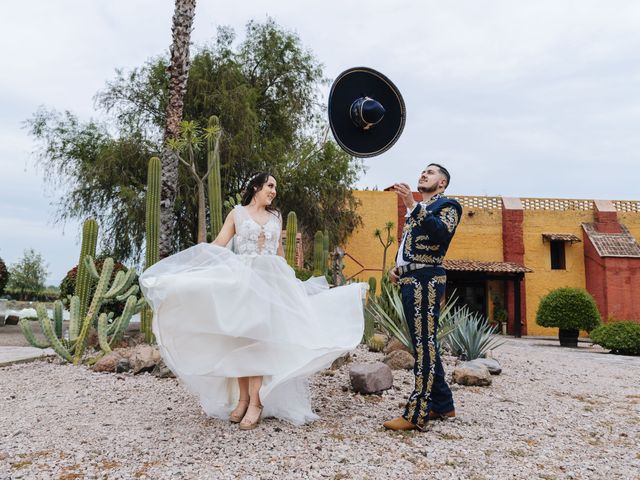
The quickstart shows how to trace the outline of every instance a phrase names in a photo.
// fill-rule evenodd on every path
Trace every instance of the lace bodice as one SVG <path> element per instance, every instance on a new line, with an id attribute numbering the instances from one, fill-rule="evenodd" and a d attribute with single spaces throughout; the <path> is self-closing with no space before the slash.
<path id="1" fill-rule="evenodd" d="M 246 207 L 237 205 L 234 209 L 234 218 L 236 234 L 234 244 L 234 249 L 237 254 L 246 255 L 276 255 L 280 238 L 282 226 L 280 217 L 273 214 L 269 214 L 269 219 L 263 226 L 255 221 L 249 214 Z"/>

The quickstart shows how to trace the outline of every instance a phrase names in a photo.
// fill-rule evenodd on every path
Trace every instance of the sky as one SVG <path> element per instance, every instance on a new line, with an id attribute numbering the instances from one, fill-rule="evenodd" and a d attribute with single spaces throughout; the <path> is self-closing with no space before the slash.
<path id="1" fill-rule="evenodd" d="M 635 0 L 597 1 L 540 0 L 533 2 L 507 0 L 339 1 L 308 2 L 287 0 L 224 2 L 198 0 L 192 40 L 196 47 L 213 39 L 219 25 L 233 26 L 240 38 L 249 19 L 263 21 L 269 16 L 286 29 L 297 32 L 303 45 L 324 65 L 325 77 L 334 78 L 349 67 L 367 66 L 381 71 L 399 87 L 407 107 L 407 125 L 397 144 L 385 154 L 365 160 L 367 171 L 360 179 L 357 187 L 384 187 L 399 180 L 414 184 L 423 166 L 432 161 L 446 165 L 453 176 L 448 194 L 639 200 L 640 140 L 640 3 Z M 8 265 L 18 261 L 27 247 L 40 252 L 48 263 L 48 284 L 57 285 L 78 259 L 80 226 L 75 222 L 55 223 L 55 203 L 65 190 L 46 185 L 33 153 L 37 146 L 22 125 L 40 106 L 75 113 L 81 120 L 100 119 L 92 98 L 119 69 L 131 69 L 168 50 L 174 2 L 166 0 L 23 0 L 4 3 L 0 23 L 0 38 L 3 66 L 0 70 L 0 256 Z"/>

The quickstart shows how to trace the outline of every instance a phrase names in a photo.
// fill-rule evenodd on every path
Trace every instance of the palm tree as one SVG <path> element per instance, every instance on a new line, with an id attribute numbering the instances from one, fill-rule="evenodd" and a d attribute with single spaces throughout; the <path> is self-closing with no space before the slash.
<path id="1" fill-rule="evenodd" d="M 189 51 L 191 31 L 195 14 L 195 8 L 196 0 L 176 0 L 172 28 L 172 43 L 170 49 L 171 58 L 168 70 L 169 78 L 169 92 L 163 141 L 161 185 L 161 199 L 159 253 L 160 259 L 172 254 L 172 236 L 175 220 L 174 209 L 178 180 L 178 169 L 179 159 L 177 153 L 169 147 L 168 140 L 178 140 L 180 133 L 180 123 L 182 119 L 185 91 L 186 93 L 190 61 Z"/>

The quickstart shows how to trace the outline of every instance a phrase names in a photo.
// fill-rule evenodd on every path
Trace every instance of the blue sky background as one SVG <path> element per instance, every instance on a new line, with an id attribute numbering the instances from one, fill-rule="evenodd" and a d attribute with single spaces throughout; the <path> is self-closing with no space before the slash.
<path id="1" fill-rule="evenodd" d="M 579 198 L 640 199 L 639 180 L 640 146 L 640 2 L 620 0 L 615 2 L 544 0 L 533 2 L 459 0 L 339 2 L 264 1 L 218 2 L 198 0 L 193 38 L 195 45 L 212 40 L 219 25 L 232 25 L 240 35 L 248 19 L 264 20 L 269 14 L 281 25 L 298 33 L 303 43 L 324 64 L 326 76 L 332 78 L 348 67 L 364 65 L 376 68 L 391 78 L 402 91 L 408 110 L 407 125 L 401 138 L 391 151 L 366 161 L 368 170 L 358 183 L 362 187 L 383 187 L 395 181 L 415 182 L 416 175 L 428 161 L 446 163 L 453 175 L 450 194 Z M 131 68 L 168 49 L 173 2 L 167 0 L 55 1 L 26 0 L 5 3 L 0 21 L 0 42 L 4 64 L 0 72 L 0 256 L 9 264 L 18 260 L 25 248 L 36 248 L 49 262 L 49 283 L 57 284 L 78 259 L 78 224 L 54 224 L 52 202 L 65 191 L 45 186 L 32 154 L 35 145 L 21 125 L 39 106 L 75 112 L 83 121 L 96 116 L 92 96 L 113 77 L 115 68 Z"/>

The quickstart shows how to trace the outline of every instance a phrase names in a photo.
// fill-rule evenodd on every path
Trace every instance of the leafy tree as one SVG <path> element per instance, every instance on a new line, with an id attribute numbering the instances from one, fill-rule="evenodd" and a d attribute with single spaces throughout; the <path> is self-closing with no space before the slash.
<path id="1" fill-rule="evenodd" d="M 222 199 L 236 195 L 257 171 L 270 171 L 277 179 L 279 192 L 276 204 L 285 216 L 294 209 L 307 242 L 316 230 L 330 230 L 332 244 L 342 243 L 359 222 L 351 189 L 363 168 L 361 162 L 348 156 L 333 143 L 322 141 L 325 115 L 320 103 L 319 87 L 325 82 L 321 67 L 312 54 L 303 48 L 299 38 L 268 19 L 265 23 L 248 22 L 245 40 L 236 45 L 233 29 L 221 28 L 213 42 L 198 49 L 192 57 L 184 103 L 183 118 L 204 126 L 211 115 L 219 117 L 223 134 L 220 145 Z M 39 142 L 39 156 L 47 178 L 52 185 L 62 184 L 67 191 L 58 202 L 58 220 L 94 217 L 103 227 L 102 248 L 119 258 L 138 260 L 144 237 L 144 194 L 147 159 L 162 152 L 168 94 L 167 57 L 160 56 L 129 72 L 118 71 L 116 75 L 96 97 L 96 106 L 107 117 L 104 122 L 81 122 L 72 114 L 39 109 L 27 123 L 30 132 Z M 188 247 L 196 242 L 198 226 L 198 201 L 197 188 L 186 169 L 180 168 L 174 211 L 176 218 L 172 238 L 174 251 Z M 207 172 L 206 149 L 194 153 L 198 172 Z"/>
<path id="2" fill-rule="evenodd" d="M 46 264 L 41 254 L 32 249 L 25 249 L 23 256 L 17 263 L 11 265 L 9 272 L 9 279 L 8 288 L 19 291 L 22 298 L 28 293 L 36 294 L 45 289 L 45 282 L 49 272 L 47 271 L 48 264 Z"/>
<path id="3" fill-rule="evenodd" d="M 9 278 L 9 273 L 3 260 L 0 257 L 0 295 L 4 293 L 4 290 L 8 282 Z"/>

